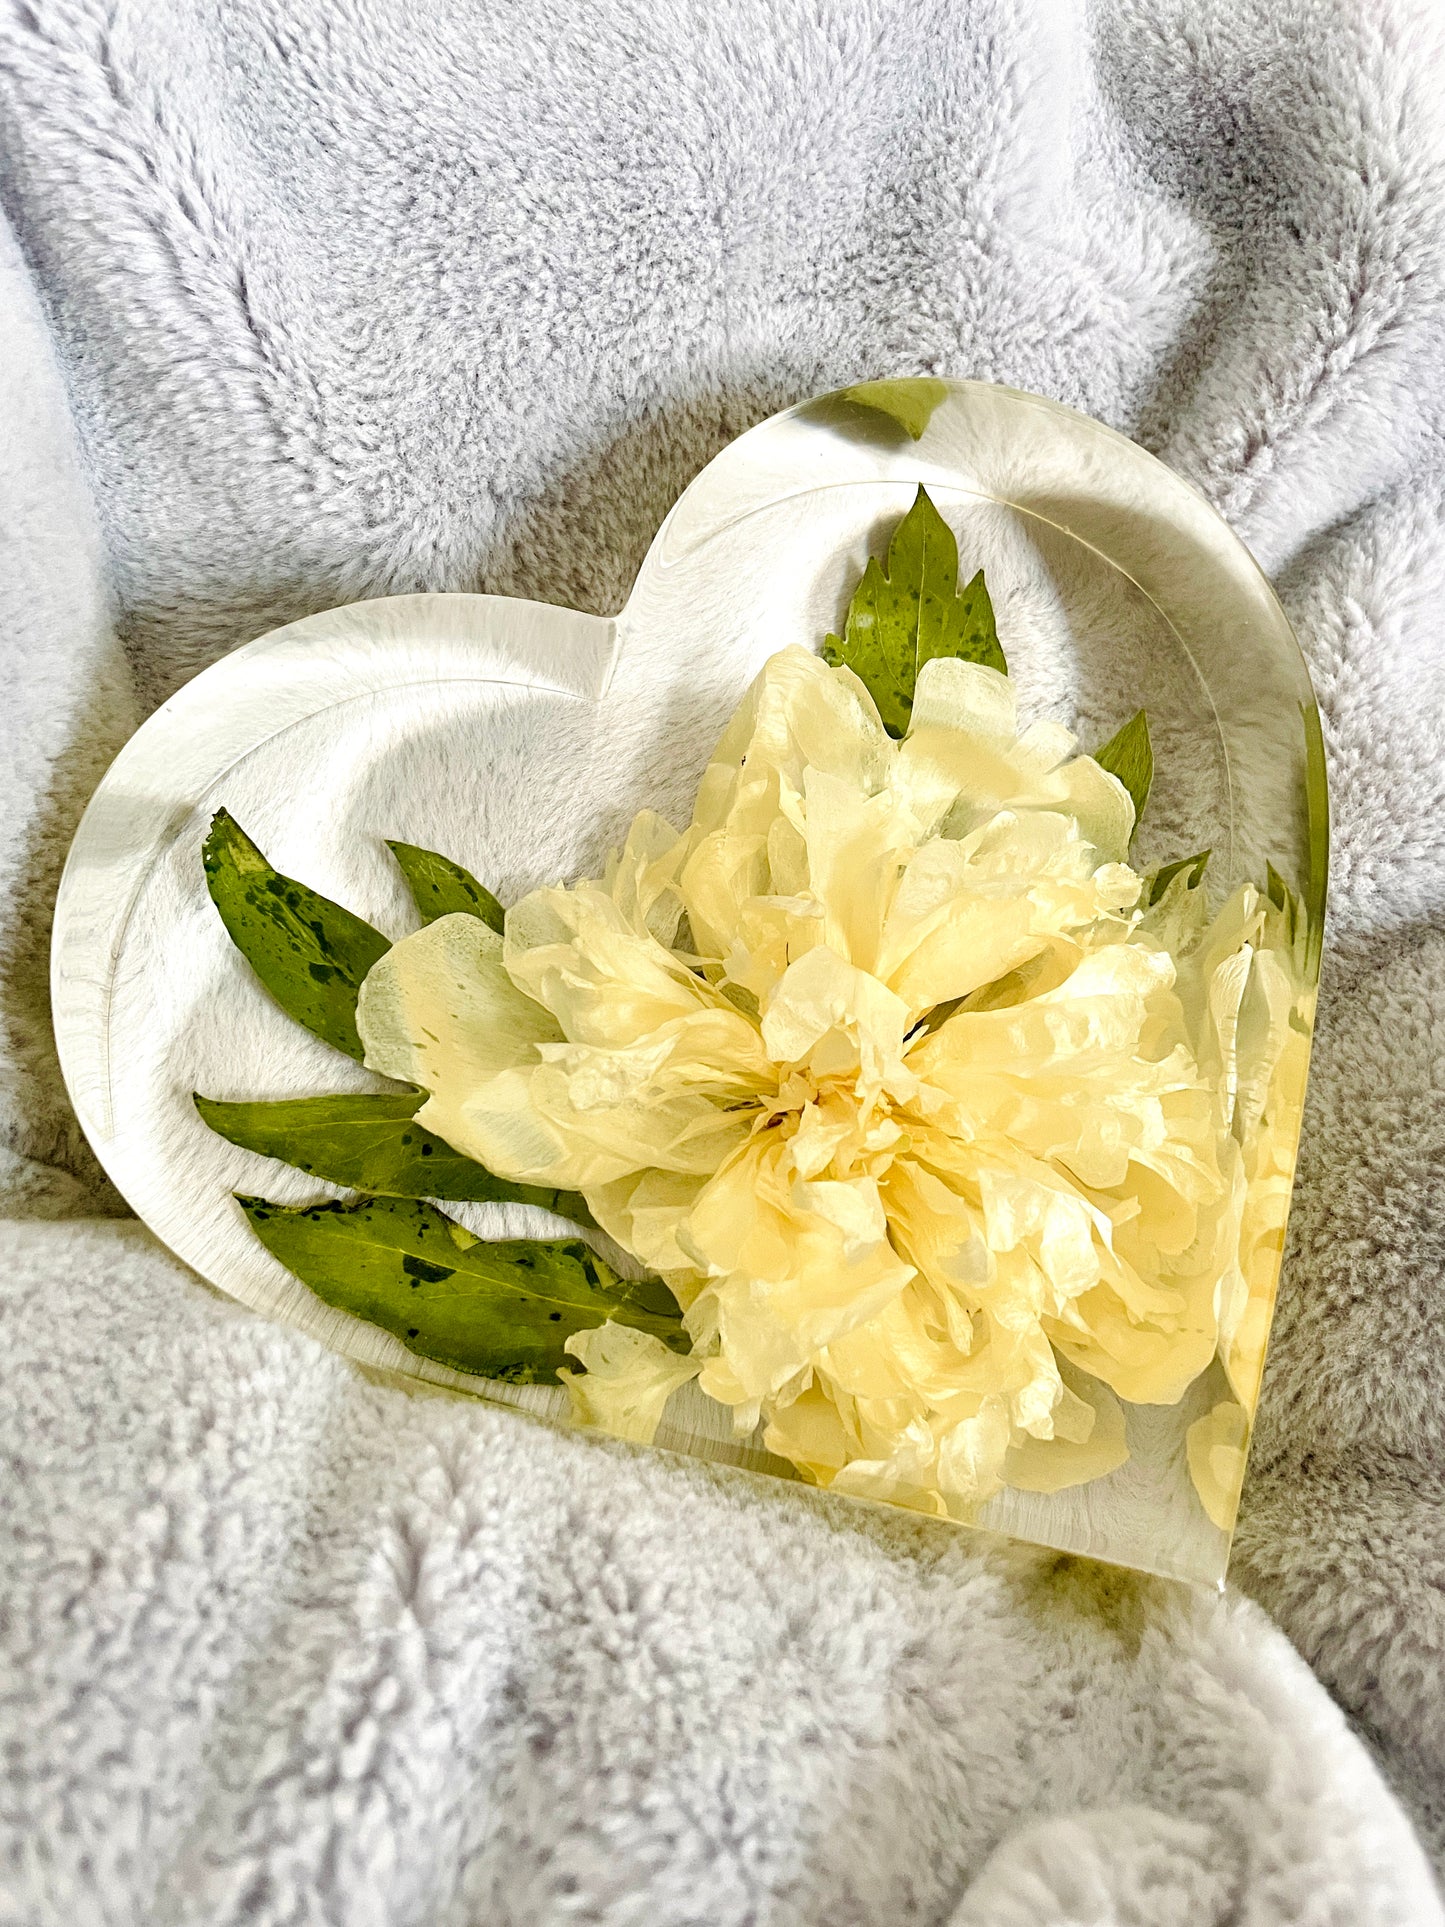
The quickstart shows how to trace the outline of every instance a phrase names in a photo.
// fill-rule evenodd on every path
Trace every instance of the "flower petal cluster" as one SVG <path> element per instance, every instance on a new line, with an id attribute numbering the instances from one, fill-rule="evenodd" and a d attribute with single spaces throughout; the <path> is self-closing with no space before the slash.
<path id="1" fill-rule="evenodd" d="M 683 1308 L 692 1359 L 614 1327 L 578 1336 L 572 1392 L 580 1416 L 646 1438 L 671 1391 L 690 1373 L 737 1426 L 826 1486 L 960 1516 L 1007 1484 L 1046 1492 L 1109 1472 L 1127 1456 L 1119 1400 L 1172 1405 L 1215 1356 L 1227 1313 L 1249 1377 L 1248 1299 L 1225 1305 L 1219 1288 L 1240 1240 L 1238 1175 L 1222 1152 L 1217 1077 L 1180 1002 L 1175 956 L 1137 911 L 1141 881 L 1125 862 L 1134 814 L 1126 791 L 1053 723 L 1019 730 L 1009 679 L 977 664 L 937 659 L 921 669 L 908 736 L 891 741 L 865 688 L 851 673 L 791 647 L 769 661 L 721 741 L 684 832 L 644 813 L 602 879 L 535 891 L 508 913 L 504 941 L 472 917 L 445 917 L 396 945 L 366 979 L 358 1015 L 370 1065 L 430 1092 L 418 1120 L 501 1176 L 581 1191 L 604 1230 L 668 1283 Z"/>
<path id="2" fill-rule="evenodd" d="M 1206 1514 L 1224 1531 L 1233 1528 L 1249 1435 L 1263 1375 L 1266 1346 L 1281 1266 L 1307 1080 L 1316 995 L 1306 956 L 1307 931 L 1302 910 L 1282 888 L 1276 901 L 1246 882 L 1235 891 L 1209 927 L 1204 927 L 1202 895 L 1174 889 L 1144 922 L 1179 960 L 1179 987 L 1196 1056 L 1215 1093 L 1219 1159 L 1231 1193 L 1221 1244 L 1218 1288 L 1219 1358 L 1228 1395 L 1189 1428 L 1186 1459 Z"/>

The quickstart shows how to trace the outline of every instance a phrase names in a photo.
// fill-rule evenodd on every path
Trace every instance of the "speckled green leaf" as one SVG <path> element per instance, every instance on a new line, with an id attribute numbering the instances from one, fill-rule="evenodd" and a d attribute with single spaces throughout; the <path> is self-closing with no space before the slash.
<path id="1" fill-rule="evenodd" d="M 939 656 L 964 658 L 1006 672 L 1006 662 L 998 640 L 993 608 L 980 570 L 961 592 L 958 588 L 958 551 L 953 535 L 921 485 L 914 503 L 890 540 L 886 569 L 871 558 L 850 603 L 843 638 L 829 634 L 822 649 L 825 661 L 852 669 L 869 688 L 888 733 L 897 739 L 905 733 L 911 713 L 918 671 L 925 662 Z"/>
<path id="2" fill-rule="evenodd" d="M 300 1169 L 320 1179 L 360 1191 L 398 1197 L 481 1202 L 519 1202 L 547 1208 L 582 1223 L 592 1223 L 585 1203 L 576 1193 L 514 1184 L 499 1178 L 413 1121 L 426 1095 L 416 1090 L 396 1093 L 328 1095 L 276 1101 L 228 1102 L 195 1095 L 196 1109 L 208 1126 L 233 1144 Z"/>
<path id="3" fill-rule="evenodd" d="M 1136 827 L 1142 816 L 1152 783 L 1153 758 L 1146 713 L 1141 709 L 1104 745 L 1093 752 L 1094 760 L 1118 778 L 1130 795 L 1134 805 Z"/>
<path id="4" fill-rule="evenodd" d="M 360 986 L 371 967 L 390 947 L 387 939 L 360 918 L 301 883 L 278 873 L 225 809 L 219 811 L 203 846 L 208 889 L 230 936 L 279 1006 L 314 1034 L 360 1061 L 364 1054 L 354 1015 Z"/>
<path id="5" fill-rule="evenodd" d="M 399 841 L 388 841 L 388 847 L 402 870 L 421 917 L 428 923 L 450 913 L 467 913 L 477 916 L 498 934 L 503 932 L 505 911 L 495 896 L 462 866 L 437 853 Z"/>
<path id="6" fill-rule="evenodd" d="M 274 1256 L 326 1303 L 385 1329 L 418 1355 L 472 1374 L 522 1383 L 551 1381 L 568 1359 L 562 1348 L 569 1335 L 613 1319 L 652 1333 L 681 1351 L 686 1349 L 677 1305 L 657 1280 L 636 1285 L 620 1279 L 582 1240 L 481 1241 L 428 1204 L 389 1198 L 331 1201 L 292 1211 L 250 1196 L 239 1201 L 256 1235 Z"/>
<path id="7" fill-rule="evenodd" d="M 912 440 L 918 441 L 926 429 L 934 411 L 947 396 L 947 386 L 942 380 L 921 377 L 863 382 L 840 391 L 846 400 L 886 416 L 904 430 Z"/>

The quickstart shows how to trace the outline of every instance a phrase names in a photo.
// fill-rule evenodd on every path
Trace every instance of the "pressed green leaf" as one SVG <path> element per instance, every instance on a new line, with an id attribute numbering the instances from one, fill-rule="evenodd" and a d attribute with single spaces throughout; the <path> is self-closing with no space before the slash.
<path id="1" fill-rule="evenodd" d="M 916 499 L 889 542 L 886 571 L 874 557 L 869 562 L 850 603 L 843 637 L 827 636 L 822 652 L 827 662 L 852 669 L 869 688 L 888 733 L 896 739 L 905 733 L 912 710 L 917 674 L 924 663 L 936 657 L 958 657 L 1007 671 L 982 570 L 960 591 L 958 587 L 958 552 L 955 538 L 921 485 Z"/>
<path id="2" fill-rule="evenodd" d="M 1309 875 L 1304 907 L 1308 922 L 1306 968 L 1313 976 L 1319 969 L 1324 934 L 1330 833 L 1330 811 L 1326 756 L 1319 710 L 1313 700 L 1301 706 L 1306 742 L 1306 805 L 1308 813 L 1308 853 Z"/>
<path id="3" fill-rule="evenodd" d="M 678 1308 L 665 1287 L 653 1279 L 637 1285 L 621 1279 L 581 1240 L 480 1241 L 427 1203 L 389 1198 L 324 1202 L 297 1210 L 244 1196 L 238 1199 L 255 1234 L 274 1256 L 326 1303 L 389 1331 L 414 1353 L 464 1372 L 521 1383 L 550 1381 L 568 1359 L 563 1347 L 569 1335 L 613 1319 L 652 1333 L 680 1351 L 686 1349 Z"/>
<path id="4" fill-rule="evenodd" d="M 388 939 L 358 917 L 303 884 L 277 872 L 225 809 L 216 814 L 203 848 L 208 889 L 228 933 L 267 990 L 286 1013 L 328 1043 L 359 1060 L 364 1054 L 355 1019 L 358 992 L 369 969 L 390 948 Z"/>
<path id="5" fill-rule="evenodd" d="M 1272 862 L 1266 862 L 1266 897 L 1284 916 L 1288 940 L 1292 943 L 1296 937 L 1303 908 L 1301 902 Z"/>
<path id="6" fill-rule="evenodd" d="M 912 440 L 918 441 L 926 429 L 934 411 L 947 396 L 947 385 L 939 379 L 922 377 L 874 381 L 855 384 L 841 391 L 844 399 L 882 414 L 904 429 Z"/>
<path id="7" fill-rule="evenodd" d="M 423 921 L 428 923 L 450 913 L 475 914 L 499 935 L 503 932 L 505 911 L 497 899 L 462 866 L 437 853 L 399 841 L 388 841 L 388 846 L 402 871 Z"/>
<path id="8" fill-rule="evenodd" d="M 539 1206 L 586 1224 L 593 1222 L 583 1200 L 576 1193 L 515 1184 L 499 1178 L 413 1121 L 426 1096 L 420 1092 L 328 1095 L 275 1101 L 228 1102 L 195 1095 L 197 1112 L 212 1130 L 239 1147 L 276 1159 L 328 1182 L 369 1193 L 447 1201 L 516 1202 Z"/>
<path id="9" fill-rule="evenodd" d="M 1148 908 L 1159 902 L 1173 880 L 1183 872 L 1186 876 L 1186 888 L 1193 889 L 1201 885 L 1212 851 L 1207 848 L 1195 855 L 1166 864 L 1153 873 L 1146 888 L 1144 908 Z"/>
<path id="10" fill-rule="evenodd" d="M 1142 708 L 1103 746 L 1093 752 L 1093 759 L 1118 779 L 1130 795 L 1134 805 L 1136 827 L 1142 817 L 1152 783 L 1153 757 L 1146 714 Z"/>

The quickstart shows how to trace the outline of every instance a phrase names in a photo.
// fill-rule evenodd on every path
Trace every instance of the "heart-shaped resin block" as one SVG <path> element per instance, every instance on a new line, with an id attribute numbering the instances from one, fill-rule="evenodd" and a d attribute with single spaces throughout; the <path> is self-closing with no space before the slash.
<path id="1" fill-rule="evenodd" d="M 574 1408 L 561 1385 L 501 1383 L 462 1375 L 315 1297 L 255 1236 L 234 1195 L 302 1205 L 337 1191 L 208 1130 L 192 1102 L 396 1089 L 288 1020 L 232 945 L 209 896 L 200 851 L 215 812 L 229 810 L 275 865 L 399 939 L 418 923 L 387 839 L 445 853 L 511 905 L 537 887 L 597 876 L 641 809 L 686 826 L 702 772 L 749 683 L 778 651 L 842 633 L 851 592 L 924 486 L 958 541 L 960 580 L 985 572 L 1020 724 L 1065 725 L 1085 747 L 1103 743 L 1142 706 L 1153 738 L 1154 788 L 1128 855 L 1150 914 L 1169 1010 L 1136 1021 L 1149 1101 L 1111 1094 L 1077 1034 L 1035 1091 L 1019 1059 L 1006 1106 L 974 1126 L 957 1056 L 949 1127 L 988 1167 L 954 1179 L 956 1210 L 988 1222 L 987 1248 L 943 1267 L 910 1314 L 920 1364 L 841 1363 L 841 1324 L 762 1406 L 686 1383 L 670 1395 L 654 1437 L 661 1446 L 924 1509 L 1038 1543 L 1187 1579 L 1222 1580 L 1276 1291 L 1304 1096 L 1323 923 L 1328 833 L 1322 742 L 1309 676 L 1280 606 L 1247 551 L 1196 492 L 1130 441 L 1059 405 L 991 385 L 920 380 L 865 384 L 778 415 L 734 442 L 693 481 L 658 533 L 625 608 L 611 620 L 493 596 L 429 595 L 373 601 L 306 619 L 256 641 L 198 676 L 146 722 L 108 772 L 79 827 L 56 906 L 52 983 L 61 1064 L 82 1125 L 118 1188 L 160 1238 L 215 1286 L 371 1367 L 491 1397 L 564 1422 Z M 1052 1407 L 987 1387 L 984 1349 L 1007 1331 L 1041 1358 L 1058 1396 Z M 446 1205 L 481 1237 L 557 1235 L 529 1206 Z M 1046 1164 L 1091 1243 L 1081 1274 L 1030 1173 Z M 1087 1089 L 1095 1112 L 1078 1148 L 1042 1145 L 1043 1117 L 1074 1118 Z M 807 1449 L 786 1414 L 817 1401 L 830 1444 Z M 1178 1173 L 1187 1131 L 1210 1139 L 1193 1192 Z M 883 1274 L 909 1277 L 908 1239 L 890 1227 Z M 916 1443 L 930 1470 L 913 1485 L 899 1473 L 901 1441 Z M 1155 1208 L 1166 1182 L 1192 1198 L 1186 1220 Z M 999 981 L 967 1009 L 999 1011 L 1016 994 Z M 1008 1273 L 1012 1311 L 988 1311 L 991 1278 Z M 913 1039 L 958 1021 L 952 1004 L 914 1024 Z M 766 1005 L 734 999 L 770 1049 Z M 905 1112 L 869 1150 L 907 1144 Z M 1051 1039 L 1089 1019 L 1043 1012 Z M 1189 1362 L 1173 1379 L 1150 1363 L 1162 1349 Z M 1138 1260 L 1148 1214 L 1159 1276 Z M 1127 1139 L 1131 1184 L 1112 1181 Z M 867 1354 L 867 1321 L 847 1341 Z M 778 1097 L 759 1129 L 786 1116 Z"/>

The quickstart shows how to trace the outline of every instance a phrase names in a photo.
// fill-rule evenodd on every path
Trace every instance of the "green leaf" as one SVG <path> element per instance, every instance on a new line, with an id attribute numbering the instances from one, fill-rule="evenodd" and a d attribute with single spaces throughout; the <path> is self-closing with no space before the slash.
<path id="1" fill-rule="evenodd" d="M 1166 864 L 1153 873 L 1146 886 L 1144 907 L 1149 908 L 1159 902 L 1173 880 L 1183 872 L 1186 877 L 1185 887 L 1192 890 L 1201 884 L 1212 852 L 1207 848 L 1195 855 Z"/>
<path id="2" fill-rule="evenodd" d="M 620 1279 L 582 1240 L 480 1241 L 427 1203 L 384 1198 L 324 1202 L 295 1211 L 244 1195 L 238 1199 L 256 1235 L 272 1254 L 326 1303 L 389 1331 L 414 1353 L 464 1372 L 520 1383 L 549 1381 L 567 1360 L 565 1339 L 611 1318 L 656 1335 L 677 1350 L 687 1349 L 676 1302 L 658 1280 L 634 1284 Z"/>
<path id="3" fill-rule="evenodd" d="M 224 808 L 214 818 L 202 852 L 209 891 L 228 933 L 267 990 L 286 1013 L 328 1043 L 360 1061 L 364 1054 L 355 1019 L 358 992 L 368 971 L 390 946 L 388 940 L 364 921 L 303 884 L 277 872 Z"/>
<path id="4" fill-rule="evenodd" d="M 402 842 L 388 840 L 388 846 L 402 871 L 423 921 L 428 923 L 446 914 L 465 913 L 476 915 L 498 934 L 503 932 L 505 911 L 497 899 L 462 866 L 437 853 Z"/>
<path id="5" fill-rule="evenodd" d="M 947 384 L 934 378 L 905 378 L 858 383 L 840 391 L 843 399 L 882 414 L 897 424 L 916 442 L 921 438 L 935 410 L 947 396 Z"/>
<path id="6" fill-rule="evenodd" d="M 1320 713 L 1313 700 L 1301 706 L 1306 742 L 1306 805 L 1308 816 L 1308 882 L 1303 905 L 1307 920 L 1306 969 L 1313 976 L 1318 974 L 1324 934 L 1330 835 L 1330 811 L 1326 757 Z"/>
<path id="7" fill-rule="evenodd" d="M 1298 932 L 1300 918 L 1303 913 L 1301 902 L 1272 862 L 1266 862 L 1266 895 L 1269 902 L 1283 914 L 1287 938 L 1292 944 Z"/>
<path id="8" fill-rule="evenodd" d="M 1142 816 L 1152 783 L 1153 757 L 1146 714 L 1142 708 L 1103 746 L 1093 752 L 1093 759 L 1118 779 L 1130 795 L 1134 805 L 1136 828 Z"/>
<path id="9" fill-rule="evenodd" d="M 889 541 L 886 572 L 873 557 L 869 562 L 850 603 L 843 637 L 827 636 L 822 653 L 830 665 L 850 667 L 869 688 L 889 735 L 897 739 L 907 730 L 919 668 L 934 657 L 957 657 L 1007 672 L 982 571 L 958 591 L 958 552 L 955 538 L 921 485 L 915 501 Z"/>
<path id="10" fill-rule="evenodd" d="M 400 1093 L 328 1095 L 276 1101 L 228 1102 L 195 1095 L 196 1109 L 209 1127 L 235 1146 L 280 1160 L 324 1181 L 369 1193 L 450 1201 L 515 1202 L 539 1206 L 589 1225 L 592 1221 L 584 1201 L 576 1193 L 515 1184 L 497 1177 L 412 1120 L 426 1094 L 408 1090 Z"/>

